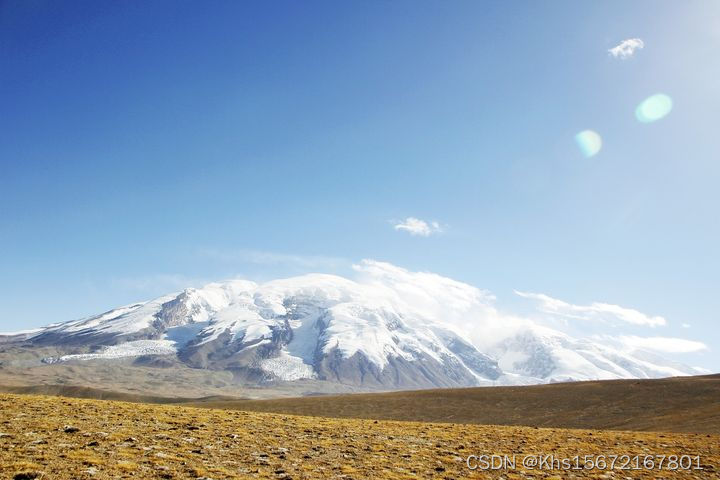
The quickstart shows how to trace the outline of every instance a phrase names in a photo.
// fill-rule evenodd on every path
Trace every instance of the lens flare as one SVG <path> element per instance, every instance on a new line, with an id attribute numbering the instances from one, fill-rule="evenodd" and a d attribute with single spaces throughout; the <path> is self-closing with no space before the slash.
<path id="1" fill-rule="evenodd" d="M 664 94 L 655 94 L 644 100 L 637 108 L 635 113 L 638 120 L 643 123 L 650 123 L 664 118 L 672 109 L 672 99 L 668 96 Z"/>
<path id="2" fill-rule="evenodd" d="M 584 155 L 589 158 L 599 153 L 602 147 L 602 138 L 598 133 L 592 130 L 584 130 L 576 135 L 575 138 L 577 144 Z"/>

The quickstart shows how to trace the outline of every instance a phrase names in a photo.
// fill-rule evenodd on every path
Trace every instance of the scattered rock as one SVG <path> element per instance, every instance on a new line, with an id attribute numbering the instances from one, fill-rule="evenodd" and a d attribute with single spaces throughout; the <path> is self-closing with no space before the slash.
<path id="1" fill-rule="evenodd" d="M 13 480 L 33 480 L 41 477 L 43 473 L 39 472 L 19 472 L 21 473 L 17 473 L 13 476 Z"/>
<path id="2" fill-rule="evenodd" d="M 80 431 L 81 430 L 77 427 L 68 425 L 65 425 L 63 428 L 63 432 L 68 433 L 75 433 Z"/>

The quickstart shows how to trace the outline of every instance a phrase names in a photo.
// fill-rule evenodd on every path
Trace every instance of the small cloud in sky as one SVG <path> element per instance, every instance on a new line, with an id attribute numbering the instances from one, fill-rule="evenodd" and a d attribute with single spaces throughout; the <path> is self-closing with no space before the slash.
<path id="1" fill-rule="evenodd" d="M 514 291 L 519 296 L 537 301 L 539 303 L 538 308 L 542 312 L 569 318 L 593 321 L 606 321 L 618 320 L 630 324 L 654 327 L 667 325 L 666 319 L 660 316 L 650 316 L 636 310 L 602 302 L 594 302 L 589 305 L 577 305 L 553 298 L 544 294 Z"/>
<path id="2" fill-rule="evenodd" d="M 608 50 L 609 54 L 615 58 L 623 59 L 627 59 L 632 57 L 637 50 L 644 48 L 644 42 L 639 38 L 632 38 L 624 40 L 614 47 Z"/>
<path id="3" fill-rule="evenodd" d="M 691 328 L 691 325 L 687 323 L 683 323 L 681 324 L 682 328 L 687 328 L 685 329 Z"/>
<path id="4" fill-rule="evenodd" d="M 394 229 L 398 231 L 404 231 L 414 236 L 420 236 L 427 237 L 434 234 L 441 233 L 442 229 L 438 222 L 435 221 L 429 222 L 413 217 L 409 217 L 404 220 L 394 225 Z"/>
<path id="5" fill-rule="evenodd" d="M 708 349 L 707 345 L 701 342 L 679 338 L 663 337 L 649 337 L 627 336 L 620 336 L 619 340 L 628 347 L 644 349 L 665 353 L 689 353 L 702 351 Z"/>

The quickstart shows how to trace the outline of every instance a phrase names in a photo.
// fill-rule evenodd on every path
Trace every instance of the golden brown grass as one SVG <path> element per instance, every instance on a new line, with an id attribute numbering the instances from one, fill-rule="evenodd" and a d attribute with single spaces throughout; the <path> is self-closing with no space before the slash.
<path id="1" fill-rule="evenodd" d="M 0 478 L 41 478 L 50 479 L 93 478 L 211 478 L 215 479 L 278 478 L 309 479 L 502 478 L 584 478 L 716 478 L 720 459 L 720 436 L 700 434 L 670 434 L 533 428 L 325 418 L 122 402 L 24 395 L 2 394 L 0 398 Z M 654 471 L 616 471 L 611 474 L 600 471 L 523 471 L 521 467 L 487 473 L 468 471 L 464 459 L 471 454 L 524 454 L 543 453 L 566 457 L 589 454 L 677 454 L 700 455 L 705 470 L 692 472 Z"/>
<path id="2" fill-rule="evenodd" d="M 196 406 L 339 418 L 357 418 L 414 421 L 510 425 L 567 428 L 601 429 L 720 434 L 720 375 L 708 375 L 646 380 L 608 380 L 514 387 L 488 387 L 453 389 L 441 389 L 272 399 L 262 400 L 219 399 L 195 403 Z"/>

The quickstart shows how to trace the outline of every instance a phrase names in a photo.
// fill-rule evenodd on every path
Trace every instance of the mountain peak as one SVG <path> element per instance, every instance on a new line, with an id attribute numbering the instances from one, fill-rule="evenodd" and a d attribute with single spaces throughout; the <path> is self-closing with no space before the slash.
<path id="1" fill-rule="evenodd" d="M 431 273 L 416 273 L 382 262 L 366 260 L 355 266 L 357 281 L 329 274 L 311 274 L 259 283 L 246 280 L 218 282 L 118 308 L 87 318 L 54 325 L 17 337 L 30 346 L 53 346 L 63 353 L 47 362 L 104 361 L 137 357 L 169 357 L 189 367 L 231 371 L 240 383 L 256 383 L 317 379 L 370 388 L 410 388 L 510 384 L 610 378 L 644 378 L 698 373 L 692 369 L 647 356 L 640 357 L 588 339 L 577 339 L 563 333 L 525 321 L 502 316 L 494 309 L 492 295 L 469 285 Z"/>

